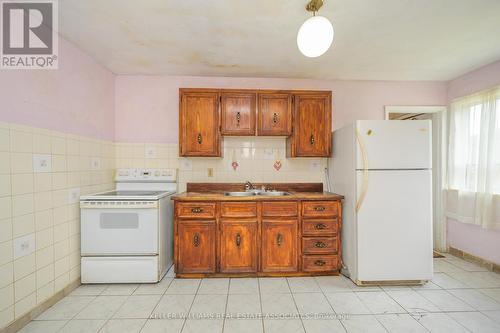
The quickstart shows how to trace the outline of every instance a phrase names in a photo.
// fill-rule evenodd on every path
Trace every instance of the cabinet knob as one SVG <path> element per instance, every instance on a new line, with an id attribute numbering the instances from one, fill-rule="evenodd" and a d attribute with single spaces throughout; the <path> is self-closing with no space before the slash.
<path id="1" fill-rule="evenodd" d="M 197 138 L 198 145 L 199 144 L 203 143 L 202 142 L 202 137 L 201 133 L 198 133 Z"/>
<path id="2" fill-rule="evenodd" d="M 197 233 L 196 232 L 193 238 L 193 244 L 196 248 L 197 247 L 200 245 L 200 235 Z"/>
<path id="3" fill-rule="evenodd" d="M 315 247 L 318 248 L 325 248 L 327 245 L 323 242 L 319 241 L 315 243 Z"/>
<path id="4" fill-rule="evenodd" d="M 323 206 L 315 206 L 314 209 L 316 211 L 324 211 L 325 209 L 325 207 Z"/>
<path id="5" fill-rule="evenodd" d="M 280 233 L 278 233 L 276 241 L 277 241 L 277 245 L 280 246 L 282 245 L 283 241 L 283 235 Z"/>
<path id="6" fill-rule="evenodd" d="M 311 134 L 310 139 L 310 143 L 312 146 L 315 142 L 315 139 L 313 134 Z"/>
<path id="7" fill-rule="evenodd" d="M 325 261 L 321 260 L 317 260 L 313 263 L 317 266 L 323 266 L 327 263 Z"/>
<path id="8" fill-rule="evenodd" d="M 240 125 L 241 117 L 241 113 L 239 111 L 236 113 L 236 118 L 238 128 Z"/>
<path id="9" fill-rule="evenodd" d="M 196 208 L 192 208 L 191 211 L 193 213 L 202 213 L 203 211 L 203 209 L 199 207 L 194 207 Z"/>
<path id="10" fill-rule="evenodd" d="M 272 119 L 274 127 L 278 122 L 278 115 L 277 113 L 273 113 L 273 117 Z"/>
<path id="11" fill-rule="evenodd" d="M 238 232 L 236 235 L 235 243 L 236 241 L 236 246 L 239 247 L 240 247 L 241 243 L 241 236 Z"/>
<path id="12" fill-rule="evenodd" d="M 326 225 L 322 223 L 319 223 L 315 225 L 315 229 L 320 230 L 322 230 L 326 228 Z"/>

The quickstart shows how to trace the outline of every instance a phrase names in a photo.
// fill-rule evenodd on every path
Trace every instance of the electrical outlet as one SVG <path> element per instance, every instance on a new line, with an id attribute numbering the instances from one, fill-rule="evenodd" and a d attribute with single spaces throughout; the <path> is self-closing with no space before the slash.
<path id="1" fill-rule="evenodd" d="M 192 161 L 188 159 L 181 159 L 180 164 L 180 169 L 184 171 L 192 171 Z"/>
<path id="2" fill-rule="evenodd" d="M 152 146 L 146 146 L 145 151 L 145 158 L 157 158 L 157 151 L 156 147 Z"/>
<path id="3" fill-rule="evenodd" d="M 213 168 L 207 168 L 207 176 L 209 177 L 213 177 Z"/>
<path id="4" fill-rule="evenodd" d="M 33 168 L 35 173 L 38 173 L 51 172 L 51 155 L 41 154 L 33 154 Z"/>
<path id="5" fill-rule="evenodd" d="M 25 236 L 19 237 L 14 239 L 13 244 L 13 251 L 14 259 L 16 259 L 30 254 L 34 252 L 35 250 L 35 234 L 33 233 Z"/>
<path id="6" fill-rule="evenodd" d="M 98 157 L 93 157 L 91 160 L 91 169 L 93 170 L 97 170 L 101 169 L 101 159 Z"/>
<path id="7" fill-rule="evenodd" d="M 275 158 L 275 150 L 271 148 L 265 148 L 263 152 L 263 159 L 268 160 L 274 160 Z"/>
<path id="8" fill-rule="evenodd" d="M 80 194 L 80 188 L 73 188 L 68 190 L 68 202 L 69 204 L 73 204 L 79 202 Z"/>

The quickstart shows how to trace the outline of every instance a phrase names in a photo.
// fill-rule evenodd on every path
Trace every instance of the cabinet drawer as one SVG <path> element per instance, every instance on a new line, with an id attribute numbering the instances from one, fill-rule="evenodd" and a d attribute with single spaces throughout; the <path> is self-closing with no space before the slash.
<path id="1" fill-rule="evenodd" d="M 262 216 L 267 217 L 289 217 L 298 215 L 297 203 L 292 201 L 290 202 L 262 202 Z"/>
<path id="2" fill-rule="evenodd" d="M 338 243 L 336 237 L 302 237 L 302 249 L 304 254 L 332 254 L 337 253 L 338 249 Z"/>
<path id="3" fill-rule="evenodd" d="M 215 217 L 215 203 L 176 203 L 177 216 L 181 218 L 211 218 Z"/>
<path id="4" fill-rule="evenodd" d="M 220 208 L 220 212 L 222 217 L 253 217 L 257 216 L 257 206 L 255 202 L 222 202 Z"/>
<path id="5" fill-rule="evenodd" d="M 304 219 L 302 222 L 302 232 L 304 236 L 314 236 L 333 235 L 338 232 L 338 226 L 337 219 L 320 219 L 308 220 Z"/>
<path id="6" fill-rule="evenodd" d="M 302 268 L 304 272 L 320 272 L 333 271 L 338 270 L 338 255 L 303 255 L 302 258 Z"/>
<path id="7" fill-rule="evenodd" d="M 338 215 L 338 206 L 337 202 L 333 201 L 312 201 L 308 202 L 302 202 L 303 216 L 306 217 L 334 217 Z"/>

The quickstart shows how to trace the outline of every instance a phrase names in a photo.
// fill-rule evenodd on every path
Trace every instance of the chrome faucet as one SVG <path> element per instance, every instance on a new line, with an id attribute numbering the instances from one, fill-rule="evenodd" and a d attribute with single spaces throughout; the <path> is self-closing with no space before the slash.
<path id="1" fill-rule="evenodd" d="M 245 190 L 247 191 L 252 190 L 254 189 L 254 185 L 249 181 L 246 181 L 245 184 Z"/>

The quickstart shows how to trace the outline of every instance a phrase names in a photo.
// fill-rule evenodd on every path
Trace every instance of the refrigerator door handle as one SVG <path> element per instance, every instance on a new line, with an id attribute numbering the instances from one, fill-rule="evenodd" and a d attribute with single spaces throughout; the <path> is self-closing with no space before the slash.
<path id="1" fill-rule="evenodd" d="M 368 157 L 364 141 L 362 139 L 358 129 L 356 127 L 356 137 L 360 150 L 362 158 L 363 168 L 363 175 L 362 179 L 361 190 L 356 202 L 355 211 L 358 212 L 362 205 L 367 192 L 369 176 L 368 169 Z"/>

